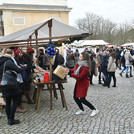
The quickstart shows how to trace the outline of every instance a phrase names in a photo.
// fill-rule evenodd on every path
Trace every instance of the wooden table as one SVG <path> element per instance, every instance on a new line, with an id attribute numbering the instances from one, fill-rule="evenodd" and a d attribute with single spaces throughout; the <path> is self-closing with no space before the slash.
<path id="1" fill-rule="evenodd" d="M 55 91 L 59 90 L 60 92 L 62 102 L 63 108 L 65 107 L 67 111 L 67 105 L 64 94 L 63 89 L 64 89 L 63 87 L 63 83 L 67 83 L 67 82 L 66 80 L 62 81 L 54 82 L 55 81 L 47 82 L 36 82 L 34 79 L 34 83 L 37 87 L 37 89 L 36 87 L 33 95 L 33 99 L 36 100 L 36 95 L 38 94 L 36 106 L 37 113 L 39 112 L 41 97 L 42 99 L 42 91 L 44 90 L 48 90 L 50 91 L 50 110 L 52 110 L 52 91 L 54 92 L 54 96 L 57 100 L 58 99 L 57 92 Z M 45 84 L 47 87 L 46 89 L 44 87 Z M 58 86 L 58 88 L 56 88 L 56 83 Z"/>

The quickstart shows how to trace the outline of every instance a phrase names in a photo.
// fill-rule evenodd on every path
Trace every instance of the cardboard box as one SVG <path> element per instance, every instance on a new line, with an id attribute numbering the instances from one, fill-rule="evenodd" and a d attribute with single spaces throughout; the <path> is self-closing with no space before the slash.
<path id="1" fill-rule="evenodd" d="M 67 74 L 66 73 L 66 69 L 63 67 L 59 65 L 58 65 L 56 69 L 55 69 L 53 73 L 62 79 L 64 79 L 65 78 Z"/>

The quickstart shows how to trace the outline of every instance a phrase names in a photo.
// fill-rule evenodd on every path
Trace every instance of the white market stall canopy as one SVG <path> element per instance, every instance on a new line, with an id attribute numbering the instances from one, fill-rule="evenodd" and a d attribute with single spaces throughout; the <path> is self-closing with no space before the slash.
<path id="1" fill-rule="evenodd" d="M 102 40 L 78 40 L 80 41 L 75 41 L 69 45 L 72 46 L 80 47 L 87 46 L 100 46 L 109 45 L 111 44 Z"/>
<path id="2" fill-rule="evenodd" d="M 42 44 L 51 40 L 53 41 L 64 40 L 62 39 L 67 39 L 78 36 L 85 36 L 89 35 L 88 32 L 83 32 L 85 31 L 80 30 L 69 25 L 63 23 L 54 19 L 55 18 L 51 18 L 49 19 L 34 25 L 27 28 L 14 33 L 3 37 L 0 40 L 0 46 L 2 47 L 9 46 L 13 46 L 17 45 L 20 46 L 24 46 L 29 43 L 31 45 L 37 45 L 37 41 L 39 46 L 41 44 Z"/>
<path id="3" fill-rule="evenodd" d="M 126 43 L 120 46 L 125 46 L 123 47 L 128 46 L 134 46 L 134 43 Z"/>

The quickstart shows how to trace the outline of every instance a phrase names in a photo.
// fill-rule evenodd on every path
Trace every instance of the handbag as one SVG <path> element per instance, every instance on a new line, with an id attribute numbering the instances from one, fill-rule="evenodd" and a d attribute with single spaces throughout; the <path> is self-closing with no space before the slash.
<path id="1" fill-rule="evenodd" d="M 5 71 L 6 62 L 5 61 L 4 66 L 3 73 L 1 83 L 2 88 L 7 89 L 17 89 L 17 72 L 16 72 L 12 70 L 7 70 Z"/>
<path id="2" fill-rule="evenodd" d="M 134 60 L 130 55 L 129 57 L 129 61 L 132 62 L 134 61 Z"/>

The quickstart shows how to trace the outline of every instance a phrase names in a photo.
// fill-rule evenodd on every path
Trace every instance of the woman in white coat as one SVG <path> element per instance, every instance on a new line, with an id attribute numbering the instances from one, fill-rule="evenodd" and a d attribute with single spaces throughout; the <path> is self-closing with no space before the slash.
<path id="1" fill-rule="evenodd" d="M 129 50 L 127 50 L 125 54 L 125 58 L 126 72 L 126 78 L 129 78 L 128 71 L 130 67 L 130 77 L 132 77 L 132 61 L 131 63 L 130 58 L 132 58 L 132 57 Z"/>
<path id="2" fill-rule="evenodd" d="M 113 87 L 116 87 L 116 79 L 115 75 L 116 67 L 116 54 L 114 50 L 110 55 L 108 64 L 108 68 L 107 68 L 109 76 L 109 88 L 110 86 L 112 76 L 113 77 L 113 81 L 114 81 Z"/>

